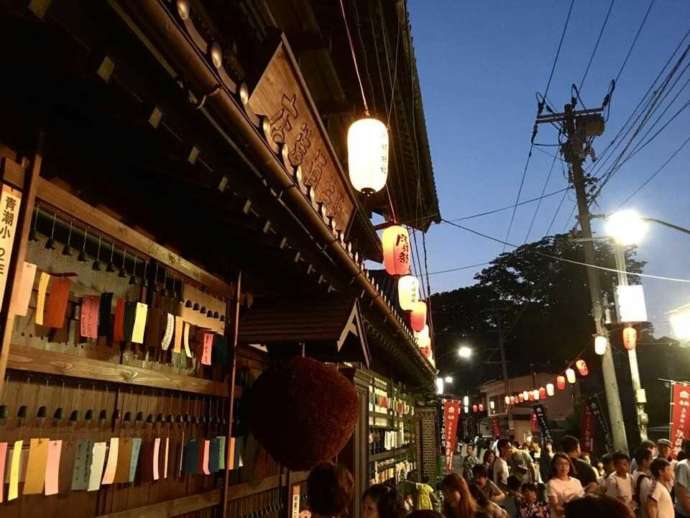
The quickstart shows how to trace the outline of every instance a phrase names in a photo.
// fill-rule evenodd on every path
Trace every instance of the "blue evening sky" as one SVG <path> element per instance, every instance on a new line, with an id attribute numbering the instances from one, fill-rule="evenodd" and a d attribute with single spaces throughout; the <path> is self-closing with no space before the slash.
<path id="1" fill-rule="evenodd" d="M 496 1 L 408 0 L 413 35 L 439 200 L 443 217 L 451 219 L 513 204 L 526 158 L 536 108 L 535 91 L 544 91 L 570 2 L 564 0 Z M 604 135 L 595 141 L 595 148 L 601 153 L 634 108 L 690 26 L 690 0 L 657 0 L 614 93 L 610 118 Z M 617 0 L 582 92 L 587 107 L 599 104 L 620 67 L 649 4 L 649 0 Z M 548 96 L 558 110 L 570 99 L 570 84 L 580 82 L 610 0 L 577 0 Z M 607 185 L 594 212 L 612 211 L 690 135 L 690 108 L 679 115 L 657 139 L 624 166 Z M 690 228 L 690 143 L 629 205 L 645 214 Z M 429 270 L 433 272 L 489 261 L 502 251 L 502 245 L 443 224 L 433 226 L 428 234 Z M 655 225 L 639 249 L 639 257 L 647 261 L 646 273 L 690 279 L 690 237 Z M 670 333 L 667 311 L 690 301 L 690 284 L 645 279 L 648 311 L 659 336 Z M 521 199 L 535 198 L 541 193 L 552 159 L 535 149 Z M 511 210 L 460 223 L 503 240 L 509 223 Z M 432 292 L 445 291 L 472 284 L 477 268 L 431 276 Z M 529 238 L 534 241 L 545 234 L 562 196 L 544 199 Z M 523 244 L 536 204 L 519 207 L 508 242 Z M 574 197 L 570 192 L 556 217 L 552 233 L 574 226 Z M 546 193 L 565 187 L 567 182 L 557 161 Z M 669 116 L 690 99 L 690 88 L 684 89 L 665 117 Z M 536 141 L 554 143 L 555 131 L 542 126 Z M 685 71 L 677 90 L 690 78 L 690 72 Z M 556 148 L 541 148 L 552 153 Z"/>

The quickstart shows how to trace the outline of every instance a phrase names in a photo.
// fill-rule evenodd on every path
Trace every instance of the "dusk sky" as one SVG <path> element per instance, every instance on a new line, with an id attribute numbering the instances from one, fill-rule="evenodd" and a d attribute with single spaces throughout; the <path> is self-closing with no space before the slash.
<path id="1" fill-rule="evenodd" d="M 544 92 L 570 3 L 565 0 L 496 1 L 408 0 L 438 195 L 443 218 L 452 219 L 514 204 L 527 154 L 536 108 L 535 92 Z M 636 106 L 678 44 L 685 38 L 674 63 L 690 42 L 690 0 L 657 0 L 617 84 L 605 133 L 593 143 L 600 154 Z M 570 98 L 570 85 L 581 80 L 609 5 L 609 0 L 576 0 L 548 96 L 551 103 L 560 111 Z M 610 80 L 617 75 L 649 4 L 649 0 L 617 0 L 581 93 L 588 108 L 599 105 L 607 92 Z M 690 136 L 690 109 L 684 111 L 649 145 L 624 165 L 606 186 L 593 212 L 604 213 L 614 210 Z M 690 142 L 647 187 L 631 199 L 628 205 L 649 216 L 690 228 Z M 441 223 L 432 227 L 428 235 L 430 273 L 490 261 L 502 252 L 503 245 Z M 644 273 L 690 279 L 690 236 L 653 224 L 637 255 L 648 262 Z M 658 336 L 670 333 L 667 311 L 690 301 L 690 283 L 644 279 L 648 310 Z M 560 194 L 542 201 L 531 233 L 526 237 L 537 203 L 519 206 L 508 242 L 519 244 L 541 238 L 546 232 L 562 199 Z M 520 200 L 540 196 L 553 159 L 535 148 Z M 511 215 L 511 209 L 493 215 L 460 221 L 463 225 L 504 240 Z M 481 267 L 431 275 L 432 292 L 445 291 L 473 284 L 473 277 Z M 661 125 L 688 102 L 690 71 L 683 68 L 690 60 L 687 56 L 679 71 L 680 80 L 668 99 L 680 94 L 662 120 Z M 570 191 L 555 218 L 551 233 L 561 232 L 574 226 L 574 195 Z M 558 161 L 545 192 L 557 191 L 568 184 Z M 556 131 L 542 126 L 536 142 L 555 144 Z M 545 147 L 540 149 L 553 154 L 557 148 Z M 594 231 L 602 231 L 598 222 Z"/>

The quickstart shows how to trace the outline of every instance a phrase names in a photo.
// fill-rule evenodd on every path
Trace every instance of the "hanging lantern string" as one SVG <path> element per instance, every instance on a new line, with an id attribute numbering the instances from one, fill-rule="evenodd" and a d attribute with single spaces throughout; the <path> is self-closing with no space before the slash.
<path id="1" fill-rule="evenodd" d="M 391 213 L 392 223 L 397 224 L 398 224 L 398 219 L 395 210 L 393 202 L 388 185 L 387 183 L 385 188 L 388 200 Z"/>
<path id="2" fill-rule="evenodd" d="M 354 66 L 360 89 L 365 112 L 368 117 L 369 114 L 368 105 L 365 94 L 362 79 L 360 73 L 353 42 L 346 14 L 344 5 L 343 0 L 340 0 L 340 4 L 341 12 L 343 19 L 349 44 Z"/>

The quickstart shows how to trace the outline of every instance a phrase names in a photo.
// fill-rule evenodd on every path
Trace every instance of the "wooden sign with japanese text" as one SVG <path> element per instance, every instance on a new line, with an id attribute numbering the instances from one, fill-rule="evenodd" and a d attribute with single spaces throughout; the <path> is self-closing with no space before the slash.
<path id="1" fill-rule="evenodd" d="M 0 197 L 0 308 L 4 300 L 7 281 L 9 273 L 9 266 L 12 255 L 13 247 L 21 201 L 21 192 L 6 185 L 2 185 L 2 189 Z"/>
<path id="2" fill-rule="evenodd" d="M 303 183 L 314 188 L 316 200 L 324 204 L 327 214 L 334 218 L 337 230 L 348 231 L 355 207 L 355 200 L 347 179 L 337 158 L 325 129 L 287 42 L 283 36 L 267 66 L 258 80 L 249 98 L 249 106 L 255 113 L 268 117 L 271 128 L 271 137 L 276 144 L 286 143 L 288 147 L 288 158 L 293 167 L 301 166 Z"/>

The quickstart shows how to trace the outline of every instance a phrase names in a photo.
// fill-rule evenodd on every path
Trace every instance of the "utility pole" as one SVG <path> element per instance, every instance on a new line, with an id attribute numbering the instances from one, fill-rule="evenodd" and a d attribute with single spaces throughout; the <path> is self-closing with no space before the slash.
<path id="1" fill-rule="evenodd" d="M 636 349 L 628 349 L 628 354 L 631 373 L 631 379 L 636 407 L 636 417 L 641 440 L 648 440 L 647 432 L 648 416 L 645 411 L 646 395 L 641 385 Z M 625 249 L 624 245 L 616 242 L 614 245 L 618 283 L 619 286 L 628 286 L 628 280 L 626 268 Z"/>
<path id="2" fill-rule="evenodd" d="M 570 104 L 566 104 L 563 113 L 542 115 L 538 115 L 536 123 L 560 123 L 563 132 L 567 139 L 560 149 L 564 158 L 570 165 L 570 174 L 576 193 L 580 225 L 582 234 L 585 260 L 589 264 L 595 264 L 594 251 L 584 172 L 582 165 L 587 154 L 591 152 L 587 138 L 603 134 L 604 121 L 601 115 L 603 108 L 574 111 L 574 101 Z M 615 450 L 627 451 L 628 447 L 619 390 L 611 348 L 608 347 L 602 359 L 602 366 L 608 411 Z M 592 314 L 597 334 L 608 338 L 608 331 L 604 325 L 603 318 L 602 292 L 598 270 L 594 268 L 586 268 L 592 307 Z"/>

